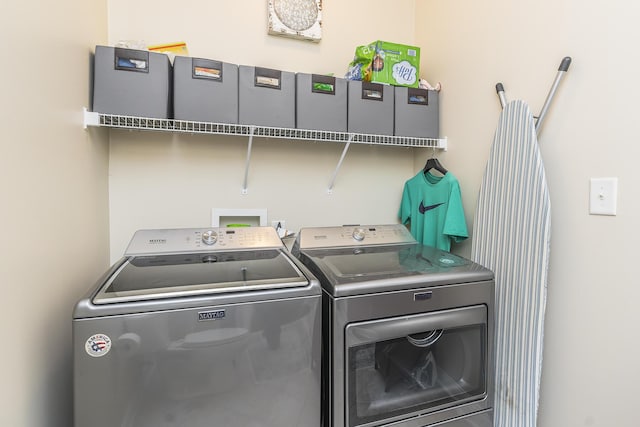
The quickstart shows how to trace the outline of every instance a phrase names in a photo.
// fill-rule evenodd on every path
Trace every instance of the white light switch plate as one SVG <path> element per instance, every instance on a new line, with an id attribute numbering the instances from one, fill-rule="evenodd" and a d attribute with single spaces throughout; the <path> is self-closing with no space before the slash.
<path id="1" fill-rule="evenodd" d="M 614 177 L 609 178 L 591 178 L 590 183 L 590 214 L 599 215 L 616 215 L 617 203 L 617 188 L 618 178 Z"/>

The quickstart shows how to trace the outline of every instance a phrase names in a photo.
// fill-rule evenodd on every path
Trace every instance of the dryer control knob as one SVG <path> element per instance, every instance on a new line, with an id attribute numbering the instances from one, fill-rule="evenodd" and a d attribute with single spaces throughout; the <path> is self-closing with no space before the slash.
<path id="1" fill-rule="evenodd" d="M 207 245 L 212 245 L 216 243 L 218 238 L 218 234 L 215 231 L 211 230 L 207 230 L 202 233 L 202 242 Z"/>
<path id="2" fill-rule="evenodd" d="M 365 238 L 365 229 L 361 228 L 357 228 L 353 231 L 352 236 L 356 241 L 363 241 Z"/>

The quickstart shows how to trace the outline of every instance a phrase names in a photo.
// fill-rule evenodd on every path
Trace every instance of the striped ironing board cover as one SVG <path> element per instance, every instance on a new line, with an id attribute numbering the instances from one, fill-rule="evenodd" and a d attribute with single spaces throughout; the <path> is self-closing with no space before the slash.
<path id="1" fill-rule="evenodd" d="M 495 392 L 494 427 L 536 427 L 543 352 L 543 338 L 551 228 L 550 219 L 551 212 L 549 195 L 542 158 L 538 146 L 534 120 L 529 107 L 525 102 L 517 100 L 508 103 L 501 113 L 479 194 L 475 216 L 471 259 L 494 271 L 496 288 L 495 327 Z"/>

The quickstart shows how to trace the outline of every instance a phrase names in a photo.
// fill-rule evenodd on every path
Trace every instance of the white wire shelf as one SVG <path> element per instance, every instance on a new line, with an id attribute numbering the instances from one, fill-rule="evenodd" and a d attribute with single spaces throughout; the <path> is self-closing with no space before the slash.
<path id="1" fill-rule="evenodd" d="M 128 116 L 90 112 L 85 109 L 84 127 L 91 126 L 138 130 L 160 131 L 197 134 L 252 136 L 270 138 L 330 142 L 347 142 L 376 145 L 433 148 L 447 150 L 447 139 L 422 138 L 367 134 L 270 127 L 250 125 L 216 123 Z"/>
<path id="2" fill-rule="evenodd" d="M 250 164 L 253 139 L 257 137 L 322 142 L 333 142 L 344 143 L 344 147 L 336 168 L 332 176 L 327 191 L 331 195 L 337 176 L 351 143 L 417 148 L 427 148 L 447 150 L 447 139 L 422 138 L 355 133 L 283 128 L 236 124 L 229 124 L 141 117 L 107 114 L 88 111 L 85 107 L 84 112 L 84 128 L 91 126 L 134 130 L 159 131 L 164 132 L 198 134 L 243 136 L 248 137 L 247 155 L 243 185 L 241 193 L 247 194 L 248 173 Z"/>

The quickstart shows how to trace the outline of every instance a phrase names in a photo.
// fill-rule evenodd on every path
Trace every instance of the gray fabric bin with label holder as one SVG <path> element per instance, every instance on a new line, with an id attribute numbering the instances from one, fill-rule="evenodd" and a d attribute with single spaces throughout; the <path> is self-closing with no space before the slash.
<path id="1" fill-rule="evenodd" d="M 174 118 L 180 120 L 238 124 L 238 69 L 237 65 L 214 60 L 181 56 L 176 56 L 173 69 L 174 83 L 173 88 Z"/>
<path id="2" fill-rule="evenodd" d="M 96 46 L 94 62 L 93 103 L 92 108 L 94 112 L 109 114 L 167 119 L 172 117 L 172 67 L 167 55 L 148 51 L 104 46 Z"/>
<path id="3" fill-rule="evenodd" d="M 348 86 L 348 132 L 385 135 L 393 135 L 394 119 L 394 87 L 388 85 L 359 81 L 349 81 Z"/>
<path id="4" fill-rule="evenodd" d="M 394 135 L 401 136 L 439 139 L 439 93 L 434 90 L 429 90 L 416 88 L 400 87 L 395 87 L 395 124 Z"/>
<path id="5" fill-rule="evenodd" d="M 239 65 L 239 123 L 244 124 L 270 127 L 295 128 L 295 73 L 258 67 Z"/>
<path id="6" fill-rule="evenodd" d="M 347 80 L 333 77 L 313 74 L 297 73 L 296 78 L 296 127 L 300 129 L 319 130 L 342 132 L 347 132 Z"/>

